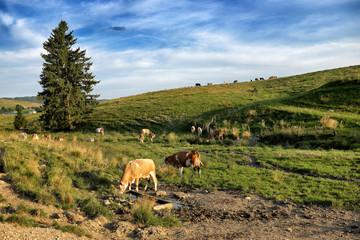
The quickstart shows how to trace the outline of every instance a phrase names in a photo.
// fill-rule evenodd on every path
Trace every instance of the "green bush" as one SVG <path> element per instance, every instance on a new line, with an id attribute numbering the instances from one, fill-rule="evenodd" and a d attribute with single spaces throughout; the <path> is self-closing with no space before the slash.
<path id="1" fill-rule="evenodd" d="M 112 215 L 108 209 L 102 205 L 93 197 L 91 197 L 81 200 L 78 201 L 81 211 L 82 211 L 88 216 L 93 218 L 94 217 L 101 216 L 101 215 L 111 220 L 113 216 Z"/>

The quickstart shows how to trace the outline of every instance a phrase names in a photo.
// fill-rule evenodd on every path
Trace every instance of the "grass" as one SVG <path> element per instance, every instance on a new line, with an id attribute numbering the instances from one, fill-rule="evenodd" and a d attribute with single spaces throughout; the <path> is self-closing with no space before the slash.
<path id="1" fill-rule="evenodd" d="M 56 221 L 53 222 L 53 227 L 56 229 L 60 230 L 64 232 L 67 232 L 75 234 L 80 237 L 83 236 L 85 236 L 89 238 L 92 238 L 92 235 L 86 232 L 86 231 L 79 227 L 75 225 L 64 225 L 62 226 Z"/>

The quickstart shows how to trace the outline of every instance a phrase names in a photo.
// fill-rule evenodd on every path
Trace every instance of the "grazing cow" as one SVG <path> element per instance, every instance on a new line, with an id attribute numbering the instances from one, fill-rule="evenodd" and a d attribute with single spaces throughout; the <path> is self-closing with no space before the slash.
<path id="1" fill-rule="evenodd" d="M 198 127 L 197 132 L 198 132 L 198 136 L 202 136 L 202 128 L 200 127 Z"/>
<path id="2" fill-rule="evenodd" d="M 144 135 L 142 134 L 141 133 L 139 137 L 140 143 L 144 143 Z"/>
<path id="3" fill-rule="evenodd" d="M 153 142 L 154 137 L 155 139 L 155 134 L 151 132 L 150 135 L 150 141 Z"/>
<path id="4" fill-rule="evenodd" d="M 234 83 L 238 83 L 238 80 L 234 80 L 233 84 Z"/>
<path id="5" fill-rule="evenodd" d="M 43 134 L 43 137 L 46 139 L 51 139 L 51 134 Z"/>
<path id="6" fill-rule="evenodd" d="M 60 141 L 61 142 L 66 140 L 66 137 L 65 136 L 62 136 L 58 137 L 54 137 L 54 141 Z"/>
<path id="7" fill-rule="evenodd" d="M 32 136 L 32 140 L 39 140 L 39 136 L 37 134 L 33 134 Z"/>
<path id="8" fill-rule="evenodd" d="M 255 81 L 259 81 L 259 79 L 257 78 L 255 78 Z"/>
<path id="9" fill-rule="evenodd" d="M 210 83 L 207 83 L 208 86 L 212 86 L 214 84 Z"/>
<path id="10" fill-rule="evenodd" d="M 95 139 L 93 138 L 89 138 L 88 137 L 87 142 L 95 142 Z"/>
<path id="11" fill-rule="evenodd" d="M 212 131 L 211 131 L 208 136 L 207 139 L 208 140 L 213 139 L 211 138 L 215 138 L 223 140 L 223 138 L 224 132 L 220 129 Z"/>
<path id="12" fill-rule="evenodd" d="M 19 136 L 20 138 L 27 139 L 27 134 L 25 133 L 20 133 Z"/>
<path id="13" fill-rule="evenodd" d="M 170 156 L 166 157 L 164 157 L 162 165 L 162 167 L 171 166 L 172 166 L 179 169 L 180 177 L 182 177 L 183 168 L 186 167 L 191 167 L 192 169 L 192 173 L 191 178 L 192 178 L 195 172 L 196 168 L 198 172 L 198 176 L 200 177 L 201 171 L 200 165 L 204 166 L 200 159 L 200 154 L 197 150 L 193 150 L 191 151 L 181 151 Z"/>
<path id="14" fill-rule="evenodd" d="M 223 81 L 225 82 L 223 83 L 228 85 L 229 84 L 228 81 Z"/>
<path id="15" fill-rule="evenodd" d="M 131 185 L 134 181 L 136 186 L 136 191 L 138 191 L 138 186 L 140 178 L 141 179 L 147 179 L 147 181 L 146 185 L 144 189 L 146 191 L 150 177 L 151 176 L 154 182 L 155 187 L 155 191 L 157 191 L 157 181 L 154 162 L 150 159 L 135 159 L 137 160 L 130 161 L 126 166 L 122 177 L 120 181 L 119 182 L 120 193 L 123 193 L 129 186 L 129 190 L 131 190 Z"/>
<path id="16" fill-rule="evenodd" d="M 265 80 L 262 76 L 259 80 L 261 81 Z"/>
<path id="17" fill-rule="evenodd" d="M 268 80 L 275 79 L 278 77 L 276 76 L 270 76 L 268 79 Z"/>
<path id="18" fill-rule="evenodd" d="M 196 130 L 195 126 L 192 126 L 191 129 L 191 133 L 194 134 Z"/>
<path id="19" fill-rule="evenodd" d="M 104 128 L 96 128 L 95 131 L 97 133 L 102 133 L 100 134 L 104 135 Z"/>
<path id="20" fill-rule="evenodd" d="M 148 129 L 142 129 L 141 132 L 143 135 L 148 134 L 149 134 L 152 132 Z"/>
<path id="21" fill-rule="evenodd" d="M 195 86 L 197 87 L 201 87 L 201 84 L 200 83 L 196 83 Z"/>

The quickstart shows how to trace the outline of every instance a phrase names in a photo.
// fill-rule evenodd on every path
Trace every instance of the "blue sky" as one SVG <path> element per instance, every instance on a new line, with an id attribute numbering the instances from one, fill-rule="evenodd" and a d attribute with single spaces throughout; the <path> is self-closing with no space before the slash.
<path id="1" fill-rule="evenodd" d="M 43 61 L 40 55 L 46 51 L 41 47 L 61 20 L 65 20 L 78 41 L 76 46 L 86 51 L 93 64 L 91 71 L 101 82 L 95 86 L 94 93 L 101 94 L 100 99 L 110 99 L 152 91 L 190 86 L 196 83 L 206 84 L 210 82 L 215 84 L 233 80 L 248 81 L 257 77 L 267 78 L 272 75 L 286 76 L 321 70 L 360 64 L 360 0 L 299 0 L 295 1 L 283 0 L 191 0 L 120 0 L 116 1 L 32 0 L 0 0 L 0 97 L 34 96 L 42 89 L 38 83 Z"/>

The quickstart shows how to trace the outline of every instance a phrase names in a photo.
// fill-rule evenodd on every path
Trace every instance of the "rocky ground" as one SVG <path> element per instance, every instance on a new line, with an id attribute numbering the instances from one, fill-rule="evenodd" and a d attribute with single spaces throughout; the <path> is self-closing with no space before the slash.
<path id="1" fill-rule="evenodd" d="M 40 240 L 59 239 L 89 239 L 85 236 L 79 237 L 75 234 L 62 232 L 51 227 L 54 219 L 62 225 L 75 225 L 91 234 L 93 239 L 214 239 L 360 239 L 360 213 L 355 212 L 295 204 L 290 202 L 281 202 L 264 199 L 254 195 L 246 197 L 235 191 L 218 191 L 210 193 L 199 189 L 190 189 L 185 186 L 170 185 L 165 189 L 161 198 L 176 200 L 180 206 L 171 210 L 172 214 L 184 220 L 181 227 L 167 228 L 156 226 L 140 226 L 130 223 L 130 210 L 126 208 L 114 210 L 114 219 L 110 221 L 103 217 L 89 219 L 80 212 L 75 210 L 65 211 L 51 206 L 47 206 L 32 202 L 14 192 L 4 173 L 0 178 L 0 192 L 6 200 L 1 202 L 1 206 L 12 205 L 15 209 L 21 203 L 29 207 L 42 209 L 47 213 L 48 217 L 32 216 L 41 223 L 41 227 L 31 228 L 21 227 L 16 224 L 0 223 L 0 239 L 36 239 Z M 2 213 L 5 217 L 8 213 Z"/>

